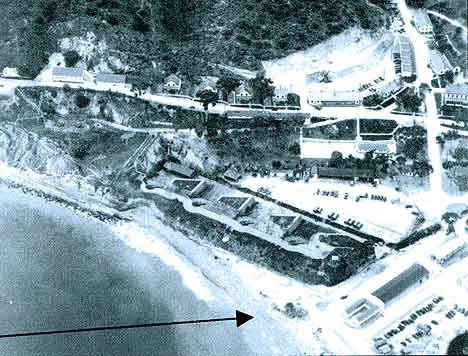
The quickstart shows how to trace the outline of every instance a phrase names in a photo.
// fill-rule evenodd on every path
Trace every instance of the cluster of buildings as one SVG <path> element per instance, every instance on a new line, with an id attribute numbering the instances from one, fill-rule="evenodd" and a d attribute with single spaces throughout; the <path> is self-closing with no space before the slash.
<path id="1" fill-rule="evenodd" d="M 129 88 L 130 86 L 127 81 L 127 77 L 125 75 L 109 73 L 92 73 L 88 71 L 81 68 L 69 67 L 53 67 L 52 70 L 52 80 L 56 82 L 77 83 L 79 84 L 87 82 L 103 85 L 111 87 L 120 87 Z"/>

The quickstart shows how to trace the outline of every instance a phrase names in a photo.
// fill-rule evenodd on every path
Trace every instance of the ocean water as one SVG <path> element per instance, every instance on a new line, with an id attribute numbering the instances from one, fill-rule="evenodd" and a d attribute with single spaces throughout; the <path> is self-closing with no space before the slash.
<path id="1" fill-rule="evenodd" d="M 208 303 L 186 286 L 192 283 L 198 284 L 197 277 L 189 274 L 183 278 L 168 261 L 159 259 L 156 255 L 158 251 L 142 251 L 131 247 L 117 235 L 118 229 L 74 213 L 70 210 L 45 201 L 41 198 L 30 196 L 0 186 L 0 334 L 157 322 L 225 317 L 234 316 L 234 309 L 225 302 L 217 301 L 216 295 L 201 291 L 201 297 L 212 300 Z M 252 355 L 235 324 L 230 321 L 212 324 L 185 325 L 153 328 L 25 337 L 10 339 L 0 339 L 0 356 L 86 356 L 167 356 L 177 355 L 190 356 L 223 356 Z M 126 238 L 139 239 L 128 230 Z M 160 245 L 161 252 L 167 253 L 167 247 Z"/>

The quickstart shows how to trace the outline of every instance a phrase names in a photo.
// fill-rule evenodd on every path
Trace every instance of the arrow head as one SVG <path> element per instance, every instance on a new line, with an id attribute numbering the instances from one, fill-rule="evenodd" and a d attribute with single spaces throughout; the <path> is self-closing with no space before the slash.
<path id="1" fill-rule="evenodd" d="M 248 314 L 242 312 L 238 310 L 236 310 L 236 325 L 238 328 L 247 322 L 254 318 L 254 317 Z"/>

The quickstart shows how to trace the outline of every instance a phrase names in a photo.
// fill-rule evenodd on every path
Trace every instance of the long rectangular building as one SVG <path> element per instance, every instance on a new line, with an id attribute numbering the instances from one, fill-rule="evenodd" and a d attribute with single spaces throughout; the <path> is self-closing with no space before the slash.
<path id="1" fill-rule="evenodd" d="M 330 178 L 347 179 L 365 179 L 367 180 L 376 178 L 374 174 L 370 170 L 364 169 L 341 168 L 323 167 L 317 167 L 317 173 L 318 177 Z"/>
<path id="2" fill-rule="evenodd" d="M 386 305 L 395 299 L 403 294 L 407 290 L 420 284 L 424 281 L 428 279 L 430 274 L 426 268 L 419 264 L 415 263 L 396 277 L 392 279 L 381 287 L 370 294 L 379 299 Z"/>
<path id="3" fill-rule="evenodd" d="M 392 52 L 392 58 L 395 65 L 395 70 L 397 74 L 403 77 L 410 77 L 416 74 L 415 60 L 414 55 L 414 49 L 408 37 L 407 36 L 399 35 L 396 40 Z"/>

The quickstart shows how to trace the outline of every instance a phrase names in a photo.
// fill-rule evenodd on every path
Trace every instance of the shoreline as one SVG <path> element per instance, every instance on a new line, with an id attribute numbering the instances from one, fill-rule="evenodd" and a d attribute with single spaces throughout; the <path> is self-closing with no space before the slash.
<path id="1" fill-rule="evenodd" d="M 240 330 L 243 339 L 252 351 L 252 355 L 266 356 L 317 352 L 318 341 L 311 332 L 318 326 L 310 320 L 292 320 L 276 309 L 283 306 L 287 300 L 300 300 L 303 293 L 317 294 L 314 298 L 318 298 L 319 293 L 310 292 L 312 288 L 270 270 L 245 261 L 233 254 L 203 242 L 199 236 L 189 236 L 164 223 L 164 215 L 152 202 L 151 207 L 138 207 L 131 210 L 133 218 L 112 215 L 116 212 L 106 206 L 98 207 L 85 201 L 64 198 L 60 193 L 52 194 L 37 187 L 38 182 L 15 175 L 21 171 L 14 167 L 8 166 L 11 174 L 0 175 L 0 184 L 9 189 L 13 189 L 23 194 L 38 197 L 58 206 L 64 206 L 76 213 L 98 221 L 109 226 L 113 231 L 118 239 L 131 248 L 153 255 L 162 261 L 165 265 L 179 273 L 184 285 L 200 300 L 209 303 L 209 298 L 214 298 L 217 304 L 239 309 L 251 313 L 260 325 L 257 330 L 253 329 Z M 254 272 L 268 279 L 281 280 L 277 295 L 273 291 L 263 295 L 256 285 L 250 280 Z M 260 339 L 264 341 L 263 345 L 269 350 L 258 350 Z M 46 176 L 34 173 L 36 179 L 48 180 Z M 295 340 L 287 345 L 280 340 Z M 161 236 L 160 231 L 165 230 L 167 236 Z M 316 309 L 312 302 L 308 307 Z M 297 335 L 302 335 L 299 342 Z"/>

